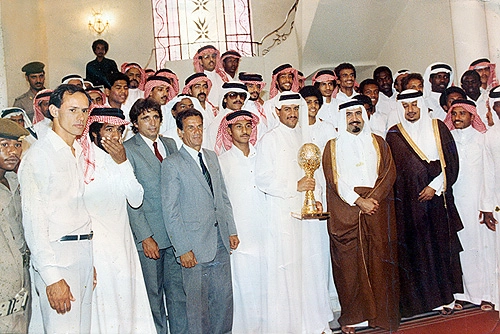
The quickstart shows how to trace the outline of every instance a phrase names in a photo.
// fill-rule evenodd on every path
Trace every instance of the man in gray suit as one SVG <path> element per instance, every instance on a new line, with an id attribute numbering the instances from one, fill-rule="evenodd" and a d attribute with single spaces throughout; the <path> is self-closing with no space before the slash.
<path id="1" fill-rule="evenodd" d="M 233 306 L 231 272 L 229 255 L 232 249 L 236 249 L 239 244 L 231 206 L 216 155 L 213 151 L 201 149 L 203 136 L 203 115 L 195 109 L 188 109 L 179 113 L 176 118 L 178 133 L 183 142 L 179 151 L 165 158 L 162 164 L 161 177 L 161 192 L 165 225 L 172 242 L 176 256 L 181 264 L 184 288 L 187 298 L 187 309 L 189 333 L 228 333 L 232 331 Z"/>
<path id="2" fill-rule="evenodd" d="M 144 200 L 141 207 L 134 209 L 129 206 L 128 210 L 131 227 L 136 240 L 150 305 L 158 334 L 167 332 L 167 319 L 164 304 L 164 295 L 165 297 L 168 314 L 170 334 L 188 333 L 186 310 L 186 297 L 183 289 L 181 267 L 176 261 L 173 248 L 166 230 L 162 214 L 162 206 L 160 186 L 161 160 L 169 155 L 177 151 L 176 145 L 173 139 L 158 135 L 162 118 L 161 107 L 155 100 L 149 98 L 136 100 L 130 111 L 130 119 L 135 135 L 124 143 L 128 158 L 134 169 L 135 176 L 144 189 Z"/>

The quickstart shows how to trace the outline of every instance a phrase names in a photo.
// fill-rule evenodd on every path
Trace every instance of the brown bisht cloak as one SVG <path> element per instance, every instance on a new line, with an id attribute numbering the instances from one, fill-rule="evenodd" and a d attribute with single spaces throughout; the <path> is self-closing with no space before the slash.
<path id="1" fill-rule="evenodd" d="M 405 137 L 399 125 L 393 126 L 388 133 L 386 139 L 391 148 L 397 172 L 397 176 L 394 188 L 398 239 L 398 256 L 400 268 L 400 297 L 401 313 L 404 318 L 430 311 L 439 306 L 453 302 L 455 293 L 463 292 L 462 276 L 459 253 L 462 249 L 457 233 L 463 227 L 454 203 L 452 187 L 458 176 L 459 163 L 457 149 L 452 136 L 447 127 L 440 120 L 433 120 L 434 136 L 437 141 L 438 151 L 443 159 L 428 162 L 423 160 Z M 434 196 L 430 201 L 418 202 L 419 193 L 443 170 L 445 178 L 445 192 L 439 196 Z"/>
<path id="2" fill-rule="evenodd" d="M 335 149 L 336 139 L 330 140 L 325 147 L 322 162 L 327 185 L 327 207 L 331 214 L 328 224 L 334 281 L 341 306 L 341 315 L 338 321 L 342 326 L 355 324 L 368 320 L 370 326 L 393 330 L 398 328 L 400 319 L 399 310 L 399 286 L 397 262 L 396 225 L 393 198 L 393 184 L 396 177 L 395 168 L 389 146 L 381 137 L 372 134 L 374 145 L 378 155 L 378 176 L 374 188 L 356 187 L 354 191 L 364 198 L 375 198 L 380 204 L 378 211 L 372 216 L 361 214 L 358 207 L 347 204 L 338 194 Z"/>

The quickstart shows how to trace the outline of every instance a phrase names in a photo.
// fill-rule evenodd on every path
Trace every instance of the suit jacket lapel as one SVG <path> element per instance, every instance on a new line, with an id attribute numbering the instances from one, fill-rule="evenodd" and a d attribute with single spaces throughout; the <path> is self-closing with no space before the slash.
<path id="1" fill-rule="evenodd" d="M 138 149 L 139 153 L 143 156 L 144 160 L 152 167 L 150 168 L 157 169 L 161 167 L 160 162 L 153 152 L 139 134 L 136 134 L 135 138 L 136 142 L 136 143 L 139 147 Z"/>
<path id="2" fill-rule="evenodd" d="M 180 148 L 179 152 L 188 166 L 192 173 L 199 181 L 209 194 L 212 196 L 212 193 L 208 184 L 200 168 L 197 163 L 184 147 Z"/>

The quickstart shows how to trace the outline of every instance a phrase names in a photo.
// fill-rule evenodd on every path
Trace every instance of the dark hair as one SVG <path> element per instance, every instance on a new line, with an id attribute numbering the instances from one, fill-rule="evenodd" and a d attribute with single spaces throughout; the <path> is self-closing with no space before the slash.
<path id="1" fill-rule="evenodd" d="M 109 49 L 109 45 L 105 40 L 101 39 L 96 39 L 92 44 L 92 49 L 94 53 L 98 45 L 103 45 L 106 53 L 107 53 Z"/>
<path id="2" fill-rule="evenodd" d="M 376 68 L 373 73 L 373 79 L 375 79 L 383 72 L 387 72 L 392 79 L 392 72 L 389 67 L 385 66 L 380 66 Z"/>
<path id="3" fill-rule="evenodd" d="M 439 103 L 440 101 L 440 106 L 446 106 L 447 104 L 447 100 L 449 95 L 453 93 L 457 93 L 461 94 L 463 99 L 467 99 L 467 96 L 465 92 L 462 88 L 456 86 L 452 86 L 445 89 L 445 90 L 440 96 Z"/>
<path id="4" fill-rule="evenodd" d="M 334 69 L 335 75 L 336 73 L 337 78 L 340 78 L 340 71 L 345 69 L 349 69 L 353 70 L 354 74 L 354 77 L 356 77 L 356 70 L 354 66 L 352 64 L 348 63 L 341 63 Z"/>
<path id="5" fill-rule="evenodd" d="M 55 107 L 60 108 L 63 102 L 64 96 L 65 94 L 72 95 L 76 93 L 83 93 L 87 98 L 89 102 L 89 107 L 92 102 L 90 97 L 84 89 L 78 86 L 69 84 L 61 84 L 54 90 L 50 96 L 49 102 L 49 106 L 52 105 L 57 106 Z M 53 120 L 53 117 L 50 112 L 48 113 L 49 119 Z"/>
<path id="6" fill-rule="evenodd" d="M 406 86 L 408 85 L 409 81 L 413 79 L 417 79 L 421 81 L 422 84 L 424 84 L 424 80 L 421 74 L 419 73 L 410 73 L 401 80 L 402 90 L 406 90 L 407 89 Z"/>
<path id="7" fill-rule="evenodd" d="M 378 87 L 379 88 L 378 82 L 374 79 L 369 78 L 362 81 L 359 86 L 359 93 L 362 94 L 365 86 L 368 85 L 374 85 Z"/>
<path id="8" fill-rule="evenodd" d="M 130 85 L 130 80 L 128 76 L 126 74 L 119 72 L 116 72 L 109 74 L 106 79 L 107 79 L 104 85 L 106 86 L 104 87 L 110 89 L 114 84 L 117 81 L 121 80 L 126 81 L 128 87 L 129 83 Z"/>
<path id="9" fill-rule="evenodd" d="M 102 128 L 104 125 L 104 123 L 97 122 L 93 122 L 89 127 L 89 135 L 91 142 L 95 143 L 95 139 L 97 139 L 97 141 L 96 145 L 102 149 L 104 150 L 100 141 L 101 141 L 102 137 L 101 138 L 100 132 Z M 121 130 L 122 134 L 123 134 L 125 127 L 125 125 L 121 125 L 119 129 Z"/>
<path id="10" fill-rule="evenodd" d="M 323 104 L 323 97 L 319 89 L 314 86 L 310 85 L 307 85 L 300 89 L 299 93 L 304 99 L 307 97 L 313 96 L 317 97 L 319 104 L 320 109 Z"/>
<path id="11" fill-rule="evenodd" d="M 160 104 L 152 98 L 148 98 L 145 99 L 141 98 L 136 101 L 132 106 L 129 113 L 129 116 L 132 127 L 133 133 L 138 133 L 138 129 L 135 125 L 137 122 L 139 115 L 151 110 L 157 111 L 160 117 L 160 122 L 163 122 L 163 117 Z"/>
<path id="12" fill-rule="evenodd" d="M 463 81 L 464 77 L 472 76 L 476 78 L 479 82 L 481 79 L 481 78 L 479 74 L 476 70 L 468 70 L 464 72 L 461 77 L 461 82 Z"/>
<path id="13" fill-rule="evenodd" d="M 176 124 L 178 129 L 182 131 L 183 129 L 183 120 L 189 117 L 194 116 L 199 116 L 202 120 L 203 122 L 203 115 L 197 110 L 193 108 L 188 108 L 190 109 L 186 109 L 178 113 L 175 119 L 176 119 Z"/>
<path id="14" fill-rule="evenodd" d="M 353 99 L 360 101 L 364 104 L 368 104 L 371 107 L 373 107 L 373 104 L 371 100 L 368 96 L 360 94 L 353 96 Z"/>

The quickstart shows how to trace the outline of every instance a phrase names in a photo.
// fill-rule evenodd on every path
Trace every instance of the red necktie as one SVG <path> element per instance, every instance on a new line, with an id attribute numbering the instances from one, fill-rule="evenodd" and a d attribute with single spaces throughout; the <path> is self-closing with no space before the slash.
<path id="1" fill-rule="evenodd" d="M 158 149 L 158 145 L 157 142 L 153 142 L 154 151 L 155 155 L 158 159 L 161 163 L 163 159 L 163 158 Z"/>

